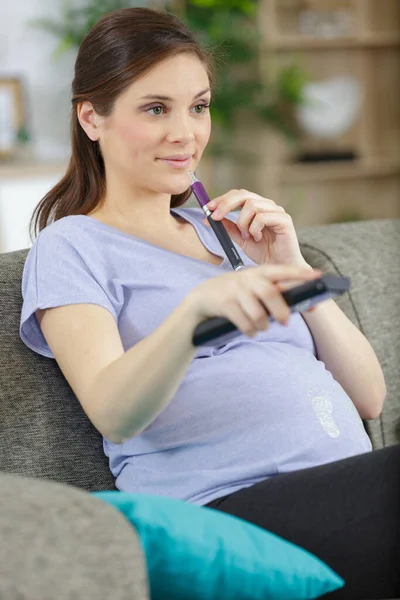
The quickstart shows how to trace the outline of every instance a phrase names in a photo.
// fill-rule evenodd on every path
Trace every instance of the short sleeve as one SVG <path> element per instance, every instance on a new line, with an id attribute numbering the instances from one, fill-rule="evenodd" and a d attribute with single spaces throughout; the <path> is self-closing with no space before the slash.
<path id="1" fill-rule="evenodd" d="M 72 243 L 60 233 L 44 229 L 40 234 L 29 251 L 24 266 L 21 287 L 23 301 L 20 322 L 20 338 L 32 350 L 46 357 L 54 358 L 38 324 L 35 313 L 36 309 L 44 309 L 73 304 L 85 303 L 96 304 L 102 306 L 110 311 L 117 323 L 117 314 L 102 284 L 96 278 Z"/>

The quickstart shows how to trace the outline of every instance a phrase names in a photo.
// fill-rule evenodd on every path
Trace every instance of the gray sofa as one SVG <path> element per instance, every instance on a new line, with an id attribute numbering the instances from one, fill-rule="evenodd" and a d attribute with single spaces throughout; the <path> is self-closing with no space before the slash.
<path id="1" fill-rule="evenodd" d="M 54 361 L 35 354 L 22 343 L 19 337 L 19 324 L 21 304 L 20 282 L 27 249 L 0 255 L 0 538 L 0 598 L 10 600 L 84 599 L 147 600 L 149 592 L 145 562 L 136 532 L 118 512 L 90 495 L 86 491 L 114 489 L 114 482 L 103 454 L 101 437 L 90 423 Z M 385 374 L 388 392 L 382 415 L 376 421 L 365 423 L 375 449 L 400 442 L 400 220 L 378 220 L 327 225 L 300 229 L 298 233 L 304 255 L 312 265 L 323 270 L 351 276 L 352 290 L 337 301 L 349 317 L 365 334 L 375 349 Z"/>

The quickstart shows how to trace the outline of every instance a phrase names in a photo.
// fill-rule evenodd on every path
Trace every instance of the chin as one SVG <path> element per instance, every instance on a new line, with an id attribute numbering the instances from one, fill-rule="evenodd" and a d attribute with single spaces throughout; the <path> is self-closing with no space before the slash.
<path id="1" fill-rule="evenodd" d="M 189 178 L 186 173 L 181 175 L 181 177 L 177 177 L 175 181 L 168 180 L 160 183 L 159 190 L 165 193 L 172 195 L 178 195 L 183 193 L 187 191 L 191 185 Z"/>

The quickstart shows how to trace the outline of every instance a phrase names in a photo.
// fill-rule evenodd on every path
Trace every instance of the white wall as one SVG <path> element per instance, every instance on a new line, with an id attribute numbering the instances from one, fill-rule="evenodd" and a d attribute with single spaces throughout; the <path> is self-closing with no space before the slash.
<path id="1" fill-rule="evenodd" d="M 14 75 L 22 77 L 25 85 L 28 114 L 35 149 L 40 157 L 56 159 L 64 157 L 69 147 L 69 121 L 70 91 L 75 53 L 71 51 L 56 62 L 52 58 L 52 54 L 59 40 L 50 33 L 30 27 L 28 22 L 33 19 L 46 17 L 58 20 L 61 15 L 61 2 L 53 0 L 0 0 L 0 76 Z"/>
<path id="2" fill-rule="evenodd" d="M 26 99 L 26 105 L 33 150 L 38 159 L 54 161 L 64 164 L 69 154 L 69 126 L 71 91 L 76 50 L 71 50 L 56 61 L 52 55 L 59 42 L 59 38 L 41 29 L 32 27 L 29 23 L 32 19 L 47 18 L 57 21 L 61 20 L 64 0 L 0 0 L 0 77 L 17 76 L 23 80 Z M 17 169 L 18 175 L 4 175 L 0 165 L 0 253 L 16 250 L 30 246 L 28 228 L 28 221 L 36 205 L 47 191 L 59 180 L 63 173 L 54 167 L 50 169 L 48 174 L 30 176 L 23 172 L 23 167 Z M 131 2 L 127 0 L 127 5 L 147 5 L 146 1 Z M 68 0 L 69 4 L 76 6 L 87 0 Z"/>
<path id="3" fill-rule="evenodd" d="M 71 50 L 56 62 L 51 56 L 60 39 L 45 31 L 30 27 L 28 21 L 39 18 L 61 19 L 63 0 L 0 0 L 0 76 L 12 74 L 23 77 L 25 83 L 35 149 L 42 158 L 63 158 L 69 150 L 69 131 L 70 89 L 73 76 L 73 68 L 76 52 Z M 126 5 L 147 5 L 146 1 L 131 2 L 128 0 Z M 69 0 L 70 4 L 77 6 L 83 0 Z"/>

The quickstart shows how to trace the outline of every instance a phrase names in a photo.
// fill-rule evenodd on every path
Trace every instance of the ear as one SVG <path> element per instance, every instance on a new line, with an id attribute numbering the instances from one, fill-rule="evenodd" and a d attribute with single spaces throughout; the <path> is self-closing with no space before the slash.
<path id="1" fill-rule="evenodd" d="M 78 104 L 77 109 L 77 117 L 81 126 L 89 138 L 93 141 L 98 141 L 100 137 L 100 127 L 102 122 L 102 118 L 96 113 L 92 105 L 89 101 L 85 101 Z"/>

